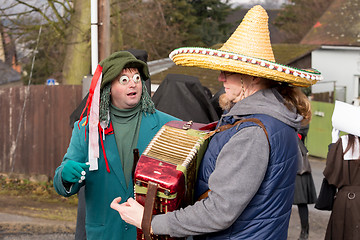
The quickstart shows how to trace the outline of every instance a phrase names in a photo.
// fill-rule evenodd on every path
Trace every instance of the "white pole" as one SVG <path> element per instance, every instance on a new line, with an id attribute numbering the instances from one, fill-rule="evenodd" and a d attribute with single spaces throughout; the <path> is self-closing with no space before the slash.
<path id="1" fill-rule="evenodd" d="M 91 61 L 92 73 L 93 75 L 95 71 L 98 64 L 98 0 L 91 0 Z"/>

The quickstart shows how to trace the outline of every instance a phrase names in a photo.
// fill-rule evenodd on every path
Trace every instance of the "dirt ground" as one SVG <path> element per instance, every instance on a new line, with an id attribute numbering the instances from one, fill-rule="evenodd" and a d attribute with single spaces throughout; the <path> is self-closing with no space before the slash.
<path id="1" fill-rule="evenodd" d="M 329 211 L 321 211 L 314 208 L 314 204 L 308 204 L 309 212 L 309 223 L 310 227 L 309 240 L 319 240 L 324 239 L 325 234 L 327 225 L 331 212 Z M 318 195 L 323 177 L 322 173 L 325 167 L 325 159 L 313 158 L 315 157 L 310 157 L 310 162 L 312 170 L 312 174 L 314 181 L 317 195 Z M 301 231 L 299 215 L 298 216 L 297 206 L 292 206 L 292 213 L 289 226 L 288 240 L 297 240 Z"/>
<path id="2" fill-rule="evenodd" d="M 74 236 L 76 224 L 76 207 L 60 206 L 50 203 L 41 203 L 34 201 L 29 201 L 23 198 L 0 196 L 0 239 L 39 239 L 39 235 L 47 239 L 55 240 L 54 236 L 59 236 L 59 239 L 74 239 Z M 309 211 L 310 231 L 309 240 L 317 240 L 324 239 L 326 228 L 330 212 L 326 211 L 319 211 L 314 209 L 314 205 L 309 205 Z M 297 240 L 301 231 L 299 218 L 296 206 L 293 206 L 289 227 L 288 240 Z M 74 218 L 70 221 L 66 220 L 59 220 L 45 219 L 46 214 L 43 213 L 49 212 L 48 217 L 53 219 L 52 215 L 60 216 L 63 211 L 72 212 Z M 40 214 L 41 213 L 42 218 L 39 218 Z"/>
<path id="3" fill-rule="evenodd" d="M 28 199 L 24 196 L 19 197 L 0 195 L 0 239 L 2 239 L 6 236 L 17 234 L 32 234 L 36 233 L 40 234 L 59 233 L 69 233 L 73 234 L 75 231 L 77 207 L 66 204 L 62 204 L 47 202 L 40 202 Z"/>

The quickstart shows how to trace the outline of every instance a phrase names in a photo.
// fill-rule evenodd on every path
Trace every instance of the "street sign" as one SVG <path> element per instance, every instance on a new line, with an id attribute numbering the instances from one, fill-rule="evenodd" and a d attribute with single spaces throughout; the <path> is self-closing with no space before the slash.
<path id="1" fill-rule="evenodd" d="M 54 79 L 47 79 L 46 81 L 46 85 L 56 85 L 56 80 Z"/>

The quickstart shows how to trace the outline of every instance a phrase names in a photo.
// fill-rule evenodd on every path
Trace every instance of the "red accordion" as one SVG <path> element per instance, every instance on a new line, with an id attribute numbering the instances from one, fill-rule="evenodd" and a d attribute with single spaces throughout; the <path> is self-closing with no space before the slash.
<path id="1" fill-rule="evenodd" d="M 139 159 L 136 168 L 134 175 L 135 187 L 135 199 L 141 204 L 145 206 L 142 226 L 143 230 L 138 229 L 137 240 L 150 239 L 150 225 L 152 214 L 159 214 L 172 211 L 193 203 L 193 193 L 197 170 L 208 143 L 208 125 L 190 122 L 176 121 L 171 121 L 162 127 L 149 144 Z M 167 236 L 155 236 L 151 239 L 177 239 Z"/>

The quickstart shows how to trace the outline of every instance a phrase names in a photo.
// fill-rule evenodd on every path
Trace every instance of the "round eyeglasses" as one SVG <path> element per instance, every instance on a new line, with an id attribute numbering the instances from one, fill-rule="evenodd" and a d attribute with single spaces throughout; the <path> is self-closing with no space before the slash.
<path id="1" fill-rule="evenodd" d="M 119 82 L 119 83 L 123 85 L 127 85 L 130 81 L 130 78 L 128 76 L 124 75 L 120 77 Z M 133 75 L 132 79 L 134 82 L 135 83 L 139 83 L 141 80 L 140 74 L 137 73 Z"/>

